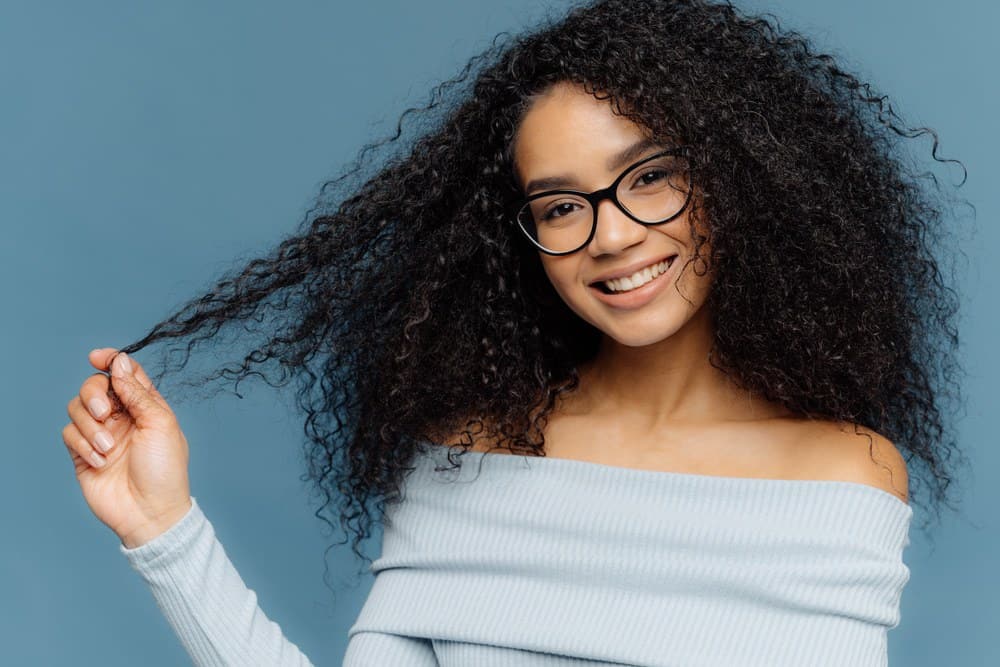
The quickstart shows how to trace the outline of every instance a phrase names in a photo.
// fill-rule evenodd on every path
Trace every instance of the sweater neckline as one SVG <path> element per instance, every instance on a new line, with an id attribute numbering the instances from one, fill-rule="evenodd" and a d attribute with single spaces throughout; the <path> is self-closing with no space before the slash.
<path id="1" fill-rule="evenodd" d="M 912 506 L 895 495 L 872 485 L 845 480 L 815 479 L 798 479 L 717 475 L 628 467 L 564 457 L 538 456 L 469 450 L 463 452 L 460 448 L 431 443 L 431 446 L 442 450 L 455 449 L 459 457 L 470 456 L 479 464 L 487 458 L 495 462 L 490 465 L 531 467 L 538 465 L 555 473 L 560 471 L 607 479 L 624 478 L 645 484 L 653 484 L 659 481 L 672 481 L 704 487 L 714 486 L 735 490 L 742 487 L 805 489 L 816 487 L 834 489 L 841 488 L 869 494 L 887 501 L 910 516 L 913 512 Z M 447 452 L 440 452 L 447 462 Z M 497 460 L 510 459 L 501 463 Z"/>

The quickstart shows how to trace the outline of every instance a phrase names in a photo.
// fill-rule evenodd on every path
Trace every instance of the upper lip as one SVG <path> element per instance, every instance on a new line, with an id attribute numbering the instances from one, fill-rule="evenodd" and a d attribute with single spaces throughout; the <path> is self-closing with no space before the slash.
<path id="1" fill-rule="evenodd" d="M 591 284 L 630 276 L 639 270 L 651 265 L 658 264 L 665 260 L 677 255 L 677 253 L 668 253 L 656 259 L 644 260 L 639 260 L 629 265 L 605 274 L 591 281 Z"/>

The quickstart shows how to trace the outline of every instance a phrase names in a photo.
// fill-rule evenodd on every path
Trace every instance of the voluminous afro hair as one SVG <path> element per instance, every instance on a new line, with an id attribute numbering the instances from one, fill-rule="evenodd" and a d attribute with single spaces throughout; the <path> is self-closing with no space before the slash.
<path id="1" fill-rule="evenodd" d="M 931 135 L 935 161 L 938 136 L 928 128 L 908 128 L 884 97 L 798 35 L 766 17 L 749 17 L 732 6 L 695 0 L 603 0 L 582 5 L 521 35 L 501 34 L 457 75 L 432 89 L 427 105 L 404 112 L 392 137 L 365 146 L 354 166 L 324 186 L 299 228 L 272 250 L 237 267 L 123 350 L 131 354 L 156 342 L 186 341 L 183 368 L 194 346 L 209 342 L 246 353 L 241 360 L 197 381 L 195 387 L 224 376 L 239 381 L 255 374 L 276 386 L 298 379 L 297 403 L 304 412 L 306 476 L 324 500 L 315 514 L 337 516 L 357 555 L 375 519 L 384 520 L 387 503 L 398 501 L 415 453 L 455 432 L 461 453 L 482 435 L 516 452 L 544 454 L 542 429 L 558 395 L 577 386 L 576 365 L 595 356 L 601 333 L 567 309 L 544 275 L 538 255 L 510 222 L 522 195 L 512 172 L 511 140 L 532 98 L 560 81 L 577 83 L 655 136 L 691 145 L 693 182 L 702 196 L 688 217 L 708 224 L 716 280 L 707 304 L 717 333 L 709 359 L 744 388 L 810 418 L 844 421 L 876 431 L 893 441 L 909 463 L 912 496 L 919 496 L 922 471 L 932 498 L 944 503 L 955 446 L 942 401 L 959 397 L 955 292 L 947 286 L 932 250 L 941 251 L 953 237 L 942 185 L 908 156 L 906 140 Z M 421 122 L 414 142 L 399 140 L 412 115 Z M 387 147 L 398 149 L 375 162 L 372 152 Z"/>

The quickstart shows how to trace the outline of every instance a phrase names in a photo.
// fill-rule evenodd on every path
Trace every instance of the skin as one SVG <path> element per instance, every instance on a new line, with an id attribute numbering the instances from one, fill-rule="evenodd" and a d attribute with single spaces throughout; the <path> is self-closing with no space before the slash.
<path id="1" fill-rule="evenodd" d="M 868 439 L 855 435 L 851 425 L 801 419 L 784 407 L 738 389 L 727 376 L 707 362 L 713 332 L 706 303 L 715 275 L 700 259 L 675 276 L 679 290 L 670 285 L 642 308 L 621 311 L 602 303 L 588 286 L 599 274 L 676 251 L 679 263 L 693 258 L 694 244 L 686 213 L 663 225 L 645 226 L 631 220 L 608 199 L 599 204 L 597 229 L 590 245 L 565 257 L 538 253 L 547 277 L 571 310 L 604 333 L 597 358 L 580 368 L 580 389 L 564 398 L 551 415 L 545 431 L 547 456 L 580 459 L 609 465 L 726 476 L 801 479 L 846 479 L 887 488 L 894 477 L 896 495 L 905 499 L 905 465 L 892 443 L 872 431 L 876 453 L 894 465 L 876 469 L 869 455 Z M 531 179 L 570 174 L 576 180 L 570 187 L 589 192 L 610 184 L 621 170 L 607 170 L 607 159 L 645 136 L 643 128 L 613 112 L 609 100 L 599 100 L 572 83 L 559 83 L 533 102 L 522 121 L 514 143 L 515 170 L 522 189 Z M 488 450 L 490 443 L 476 443 L 473 449 Z M 706 258 L 711 246 L 704 243 L 700 254 Z"/>
<path id="2" fill-rule="evenodd" d="M 88 354 L 89 363 L 98 371 L 83 381 L 78 392 L 67 404 L 67 412 L 71 420 L 62 430 L 62 438 L 71 459 L 83 496 L 94 515 L 119 536 L 124 546 L 134 549 L 159 535 L 182 518 L 192 506 L 188 474 L 189 451 L 187 441 L 172 410 L 138 362 L 113 348 L 98 348 Z M 125 409 L 112 416 L 107 394 L 112 387 Z M 104 436 L 113 446 L 103 454 L 97 450 Z"/>
<path id="3" fill-rule="evenodd" d="M 677 289 L 670 285 L 642 308 L 621 311 L 603 303 L 588 285 L 596 276 L 643 259 L 654 259 L 666 253 L 678 253 L 681 265 L 693 256 L 694 248 L 687 212 L 660 226 L 644 226 L 630 219 L 608 199 L 599 205 L 597 230 L 589 246 L 565 257 L 539 253 L 544 270 L 556 291 L 577 315 L 604 333 L 597 359 L 581 368 L 581 388 L 564 403 L 561 414 L 613 425 L 614 442 L 664 441 L 661 436 L 683 430 L 702 430 L 723 423 L 769 420 L 788 415 L 786 410 L 738 391 L 724 374 L 711 366 L 707 359 L 713 333 L 705 303 L 715 278 L 712 270 L 697 276 L 693 262 L 676 278 Z M 606 159 L 646 136 L 641 127 L 621 116 L 613 115 L 609 101 L 597 99 L 574 85 L 561 83 L 533 103 L 523 120 L 514 143 L 515 169 L 522 187 L 532 179 L 563 174 L 575 175 L 575 187 L 589 192 L 609 184 L 621 171 L 607 169 Z M 640 159 L 657 151 L 652 147 Z M 703 257 L 711 247 L 703 245 Z"/>
<path id="4" fill-rule="evenodd" d="M 751 478 L 841 480 L 874 486 L 908 502 L 906 463 L 891 441 L 869 429 L 841 423 L 801 419 L 783 407 L 736 388 L 727 376 L 707 363 L 713 332 L 705 303 L 715 280 L 711 269 L 698 276 L 692 264 L 677 277 L 680 294 L 672 284 L 638 310 L 617 310 L 602 303 L 588 286 L 599 274 L 675 251 L 682 263 L 692 257 L 694 245 L 686 214 L 657 227 L 634 222 L 607 200 L 600 204 L 597 230 L 590 244 L 574 254 L 557 257 L 539 253 L 545 274 L 571 310 L 604 333 L 596 359 L 580 368 L 580 388 L 560 400 L 545 427 L 545 456 L 660 471 Z M 125 370 L 114 347 L 91 350 L 87 360 L 98 372 L 86 379 L 66 407 L 71 420 L 61 432 L 84 496 L 93 513 L 133 549 L 171 528 L 191 508 L 187 442 L 172 410 L 134 358 Z M 571 84 L 558 84 L 534 102 L 523 119 L 514 143 L 515 166 L 522 188 L 531 179 L 572 174 L 576 190 L 592 191 L 609 185 L 620 172 L 606 169 L 607 159 L 644 136 L 642 128 L 613 112 L 608 100 L 599 100 Z M 123 402 L 126 411 L 110 418 L 107 400 L 109 386 Z M 114 442 L 105 459 L 95 458 L 102 433 Z M 491 443 L 474 439 L 473 450 L 504 452 Z"/>
<path id="5" fill-rule="evenodd" d="M 673 287 L 661 291 L 653 301 L 636 310 L 617 310 L 599 300 L 588 285 L 596 276 L 643 259 L 654 259 L 666 253 L 679 253 L 682 264 L 694 254 L 687 212 L 663 225 L 645 226 L 631 220 L 608 199 L 599 205 L 597 230 L 589 246 L 565 257 L 538 253 L 545 271 L 555 290 L 577 315 L 605 333 L 597 359 L 584 370 L 590 408 L 626 417 L 650 431 L 669 423 L 756 418 L 775 414 L 778 409 L 736 394 L 725 376 L 706 361 L 713 334 L 705 304 L 714 278 L 711 271 L 699 277 L 691 264 Z M 576 175 L 576 187 L 589 191 L 608 185 L 621 171 L 606 169 L 605 159 L 644 137 L 641 127 L 611 112 L 610 105 L 568 84 L 559 84 L 531 107 L 523 120 L 514 144 L 516 171 L 522 186 L 531 179 L 560 174 Z"/>

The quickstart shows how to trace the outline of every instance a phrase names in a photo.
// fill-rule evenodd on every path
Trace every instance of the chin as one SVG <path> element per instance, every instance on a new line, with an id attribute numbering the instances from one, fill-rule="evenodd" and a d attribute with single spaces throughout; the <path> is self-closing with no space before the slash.
<path id="1" fill-rule="evenodd" d="M 602 333 L 609 338 L 613 339 L 616 343 L 624 347 L 639 348 L 657 344 L 668 339 L 677 332 L 677 326 L 641 326 L 635 327 L 629 326 L 622 331 L 607 329 L 601 329 Z"/>
<path id="2" fill-rule="evenodd" d="M 583 308 L 570 304 L 570 308 L 582 319 L 590 324 L 605 336 L 624 346 L 631 347 L 642 347 L 658 343 L 669 338 L 678 332 L 685 323 L 678 320 L 678 314 L 666 312 L 662 308 L 645 313 L 635 312 L 626 316 L 604 313 L 592 307 Z"/>
<path id="3" fill-rule="evenodd" d="M 565 303 L 575 314 L 606 336 L 623 346 L 637 348 L 656 344 L 672 337 L 686 327 L 694 326 L 700 328 L 701 321 L 694 323 L 707 314 L 704 302 L 696 302 L 693 306 L 683 299 L 658 303 L 654 301 L 639 309 L 615 311 L 598 302 L 588 293 L 574 294 L 572 299 L 566 299 Z"/>

